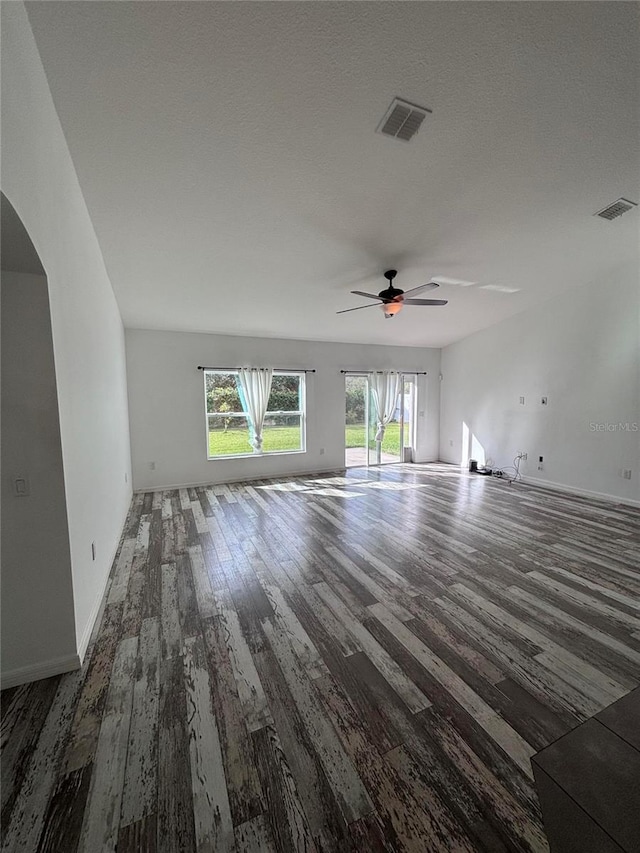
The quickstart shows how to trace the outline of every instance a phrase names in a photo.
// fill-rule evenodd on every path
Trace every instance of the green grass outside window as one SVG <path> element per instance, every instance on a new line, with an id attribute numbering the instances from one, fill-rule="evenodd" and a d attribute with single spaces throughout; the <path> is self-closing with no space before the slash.
<path id="1" fill-rule="evenodd" d="M 217 430 L 209 432 L 209 456 L 219 456 L 239 454 L 248 454 L 252 452 L 252 448 L 249 444 L 247 430 L 240 430 L 228 429 L 226 433 L 221 430 Z M 300 450 L 300 436 L 299 429 L 294 427 L 271 427 L 265 430 L 263 448 L 267 452 L 283 452 Z M 400 424 L 392 423 L 386 428 L 382 448 L 383 452 L 399 456 L 400 448 Z M 362 424 L 346 425 L 345 437 L 346 441 L 346 447 L 365 447 L 365 426 Z M 375 443 L 372 438 L 371 445 L 375 450 Z"/>

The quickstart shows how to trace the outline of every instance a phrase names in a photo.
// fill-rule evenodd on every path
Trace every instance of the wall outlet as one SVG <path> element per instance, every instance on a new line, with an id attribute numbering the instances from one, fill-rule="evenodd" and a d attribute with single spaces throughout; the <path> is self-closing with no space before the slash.
<path id="1" fill-rule="evenodd" d="M 156 465 L 155 461 L 151 461 L 149 464 L 149 467 L 152 471 L 156 469 Z"/>
<path id="2" fill-rule="evenodd" d="M 537 470 L 541 471 L 544 470 L 543 463 L 543 456 L 539 456 L 537 468 Z"/>
<path id="3" fill-rule="evenodd" d="M 547 405 L 548 403 L 548 399 L 546 396 L 542 396 L 544 397 L 541 397 L 541 405 Z"/>
<path id="4" fill-rule="evenodd" d="M 520 396 L 519 399 L 519 403 L 522 405 L 526 404 L 525 403 L 525 398 L 524 396 Z"/>
<path id="5" fill-rule="evenodd" d="M 521 460 L 526 461 L 527 461 L 528 457 L 528 454 L 525 452 L 521 452 L 520 457 L 521 455 Z"/>
<path id="6" fill-rule="evenodd" d="M 630 480 L 632 476 L 632 469 L 623 469 L 622 472 L 622 477 L 625 479 Z"/>
<path id="7" fill-rule="evenodd" d="M 96 557 L 96 546 L 95 542 L 92 542 L 91 545 L 92 560 L 95 561 Z"/>

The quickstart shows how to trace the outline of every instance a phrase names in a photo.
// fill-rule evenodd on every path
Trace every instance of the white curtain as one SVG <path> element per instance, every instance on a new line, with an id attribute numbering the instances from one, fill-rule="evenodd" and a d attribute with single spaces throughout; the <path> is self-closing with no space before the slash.
<path id="1" fill-rule="evenodd" d="M 401 377 L 399 373 L 388 371 L 370 373 L 370 384 L 377 425 L 376 442 L 382 442 L 386 427 L 393 418 L 395 411 L 400 388 Z"/>
<path id="2" fill-rule="evenodd" d="M 238 379 L 241 387 L 243 404 L 254 433 L 251 443 L 256 453 L 262 453 L 262 434 L 264 421 L 271 389 L 273 370 L 268 368 L 253 369 L 241 368 L 238 372 Z"/>

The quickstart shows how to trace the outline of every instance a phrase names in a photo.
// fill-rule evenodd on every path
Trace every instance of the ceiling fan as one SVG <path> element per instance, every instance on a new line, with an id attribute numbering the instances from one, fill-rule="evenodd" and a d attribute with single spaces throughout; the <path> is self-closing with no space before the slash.
<path id="1" fill-rule="evenodd" d="M 388 270 L 384 272 L 384 277 L 389 281 L 389 286 L 376 295 L 360 291 L 350 291 L 354 294 L 377 300 L 377 302 L 335 312 L 339 314 L 379 305 L 384 313 L 385 318 L 390 318 L 400 312 L 405 305 L 442 306 L 447 304 L 447 300 L 425 299 L 405 298 L 410 294 L 415 294 L 440 287 L 437 283 L 431 282 L 412 289 L 406 292 L 393 286 L 393 281 L 397 274 L 397 270 Z"/>

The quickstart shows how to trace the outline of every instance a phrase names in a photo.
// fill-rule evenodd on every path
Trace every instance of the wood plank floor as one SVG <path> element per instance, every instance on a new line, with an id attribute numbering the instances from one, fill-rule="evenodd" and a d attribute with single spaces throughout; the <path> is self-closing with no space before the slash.
<path id="1" fill-rule="evenodd" d="M 83 670 L 5 691 L 2 696 L 2 851 L 98 852 L 103 851 L 235 851 L 239 853 L 337 851 L 547 851 L 530 763 L 531 755 L 634 688 L 640 682 L 640 513 L 630 508 L 462 474 L 452 467 L 407 465 L 321 476 L 139 494 L 134 499 Z"/>

